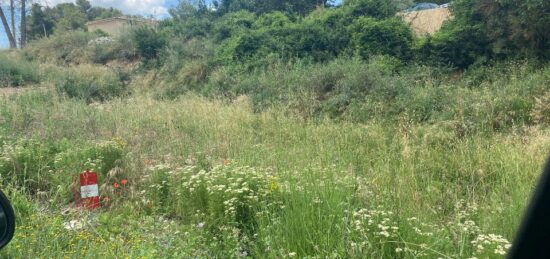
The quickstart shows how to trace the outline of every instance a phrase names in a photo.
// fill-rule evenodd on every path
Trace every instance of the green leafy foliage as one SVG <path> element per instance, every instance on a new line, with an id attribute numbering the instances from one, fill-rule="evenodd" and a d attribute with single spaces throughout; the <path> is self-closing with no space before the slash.
<path id="1" fill-rule="evenodd" d="M 230 13 L 220 18 L 219 22 L 216 22 L 214 27 L 215 39 L 218 41 L 222 41 L 233 36 L 245 34 L 251 29 L 256 19 L 256 15 L 250 12 L 246 11 L 238 11 L 240 12 Z"/>
<path id="2" fill-rule="evenodd" d="M 394 2 L 385 0 L 348 0 L 350 1 L 345 1 L 344 8 L 349 10 L 348 12 L 354 17 L 367 16 L 377 18 L 379 19 L 388 18 L 394 15 L 397 11 L 397 7 Z"/>
<path id="3" fill-rule="evenodd" d="M 370 18 L 359 18 L 353 23 L 351 31 L 352 35 L 352 41 L 356 49 L 362 57 L 367 58 L 371 56 L 382 55 L 389 55 L 397 57 L 403 60 L 407 60 L 411 55 L 411 50 L 410 50 L 413 40 L 411 29 L 399 19 L 395 18 L 377 21 L 377 20 Z"/>
<path id="4" fill-rule="evenodd" d="M 132 31 L 132 40 L 135 44 L 137 52 L 142 59 L 146 66 L 154 66 L 167 43 L 163 33 L 152 28 L 146 27 L 138 27 Z"/>
<path id="5" fill-rule="evenodd" d="M 418 42 L 416 48 L 417 59 L 433 64 L 440 64 L 452 66 L 459 68 L 466 68 L 477 62 L 481 62 L 490 58 L 491 54 L 489 48 L 489 41 L 479 26 L 475 26 L 465 25 L 454 21 L 445 24 L 441 30 L 432 37 L 428 37 Z"/>
<path id="6" fill-rule="evenodd" d="M 550 2 L 541 0 L 523 1 L 514 0 L 508 1 L 500 1 L 494 0 L 481 2 L 469 0 L 461 0 L 453 2 L 452 6 L 457 22 L 464 24 L 467 26 L 478 28 L 488 40 L 491 52 L 497 57 L 501 58 L 512 57 L 535 57 L 545 60 L 549 58 L 548 54 L 550 49 L 549 38 L 547 31 L 550 30 L 550 19 L 547 15 L 550 10 Z"/>
<path id="7" fill-rule="evenodd" d="M 225 62 L 237 61 L 240 62 L 249 61 L 272 55 L 276 55 L 285 59 L 302 58 L 311 58 L 317 61 L 327 60 L 335 56 L 334 49 L 332 46 L 334 36 L 320 26 L 314 26 L 292 25 L 284 28 L 268 28 L 261 30 L 252 31 L 251 33 L 239 35 L 230 39 L 223 44 L 218 51 L 218 58 Z"/>
<path id="8" fill-rule="evenodd" d="M 245 10 L 260 14 L 278 11 L 294 14 L 306 15 L 317 7 L 329 6 L 334 1 L 324 0 L 249 0 L 222 0 L 220 1 L 214 1 L 214 5 L 217 6 L 219 13 L 223 14 Z"/>

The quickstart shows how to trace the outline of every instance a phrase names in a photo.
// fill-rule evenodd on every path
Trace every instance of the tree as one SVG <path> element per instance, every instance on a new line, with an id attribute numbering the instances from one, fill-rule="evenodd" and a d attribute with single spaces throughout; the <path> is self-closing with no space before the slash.
<path id="1" fill-rule="evenodd" d="M 393 1 L 383 0 L 350 0 L 344 2 L 344 8 L 349 10 L 350 15 L 354 17 L 367 16 L 373 17 L 379 19 L 393 17 L 398 10 L 397 7 Z"/>
<path id="2" fill-rule="evenodd" d="M 21 25 L 20 29 L 21 33 L 21 37 L 20 44 L 21 48 L 24 48 L 26 44 L 27 40 L 27 30 L 26 32 L 27 25 L 26 16 L 27 18 L 26 1 L 28 0 L 21 0 Z"/>
<path id="3" fill-rule="evenodd" d="M 205 37 L 211 33 L 213 21 L 214 21 L 214 10 L 213 10 L 207 6 L 204 0 L 185 0 L 180 2 L 180 4 L 174 8 L 170 9 L 169 12 L 173 19 L 165 22 L 163 26 L 170 27 L 170 31 L 176 36 L 184 40 L 199 37 Z"/>
<path id="4" fill-rule="evenodd" d="M 15 19 L 15 2 L 14 0 L 10 0 L 10 11 L 11 27 L 12 33 L 14 38 L 16 38 L 17 32 L 16 34 Z"/>
<path id="5" fill-rule="evenodd" d="M 104 19 L 113 17 L 122 16 L 123 14 L 121 11 L 113 8 L 92 7 L 91 7 L 87 12 L 86 14 L 88 22 L 89 21 L 91 21 L 99 19 Z"/>
<path id="6" fill-rule="evenodd" d="M 148 66 L 154 66 L 156 62 L 167 43 L 165 37 L 159 32 L 154 29 L 146 27 L 139 27 L 132 31 L 132 36 L 133 40 L 136 44 L 136 47 L 139 54 L 144 60 L 142 61 Z"/>
<path id="7" fill-rule="evenodd" d="M 33 4 L 31 8 L 30 14 L 28 18 L 27 28 L 28 36 L 29 40 L 35 40 L 52 34 L 54 30 L 55 23 L 51 15 L 47 15 L 44 10 L 49 10 L 38 4 Z"/>
<path id="8" fill-rule="evenodd" d="M 331 0 L 223 0 L 220 2 L 214 0 L 214 5 L 217 7 L 218 13 L 222 15 L 227 13 L 240 11 L 241 10 L 245 10 L 259 14 L 267 13 L 271 12 L 278 11 L 290 14 L 294 14 L 305 15 L 309 13 L 319 6 L 329 6 L 335 2 Z"/>
<path id="9" fill-rule="evenodd" d="M 197 18 L 209 13 L 208 7 L 204 0 L 186 0 L 180 2 L 176 7 L 169 10 L 170 15 L 175 19 L 182 21 L 184 20 Z"/>
<path id="10" fill-rule="evenodd" d="M 65 4 L 60 4 L 56 6 L 54 11 L 57 13 L 58 17 L 56 20 L 55 29 L 57 31 L 66 31 L 80 29 L 84 29 L 87 18 L 85 13 L 83 13 L 81 9 L 75 5 L 71 3 L 63 3 Z"/>
<path id="11" fill-rule="evenodd" d="M 82 12 L 83 13 L 87 13 L 92 7 L 89 1 L 85 0 L 77 0 L 76 2 L 76 6 L 79 7 Z"/>
<path id="12" fill-rule="evenodd" d="M 14 37 L 12 33 L 9 25 L 4 12 L 1 6 L 0 7 L 0 17 L 2 21 L 3 27 L 4 25 L 5 32 L 7 36 L 10 43 L 10 48 L 17 48 L 17 45 Z"/>

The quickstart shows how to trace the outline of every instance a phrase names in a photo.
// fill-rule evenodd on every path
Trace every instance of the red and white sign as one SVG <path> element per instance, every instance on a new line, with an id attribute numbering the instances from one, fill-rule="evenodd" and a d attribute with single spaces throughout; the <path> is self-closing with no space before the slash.
<path id="1" fill-rule="evenodd" d="M 88 209 L 95 209 L 100 207 L 100 203 L 99 190 L 97 182 L 97 173 L 88 170 L 80 174 L 80 184 L 81 202 L 81 206 Z"/>

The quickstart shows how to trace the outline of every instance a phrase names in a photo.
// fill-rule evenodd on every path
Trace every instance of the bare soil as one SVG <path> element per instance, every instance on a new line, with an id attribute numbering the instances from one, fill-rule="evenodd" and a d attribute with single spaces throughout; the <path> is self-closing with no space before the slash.
<path id="1" fill-rule="evenodd" d="M 419 36 L 423 36 L 437 32 L 442 26 L 444 22 L 452 18 L 451 13 L 448 8 L 437 8 L 439 9 L 434 9 L 418 11 L 406 13 L 399 13 L 398 16 L 401 16 L 406 23 L 410 25 L 413 31 Z"/>

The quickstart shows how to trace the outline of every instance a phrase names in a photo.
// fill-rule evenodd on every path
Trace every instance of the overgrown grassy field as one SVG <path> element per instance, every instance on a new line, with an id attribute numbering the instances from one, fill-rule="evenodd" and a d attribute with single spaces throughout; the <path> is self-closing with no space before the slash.
<path id="1" fill-rule="evenodd" d="M 213 64 L 211 51 L 199 41 L 187 41 L 184 46 L 168 48 L 163 61 L 139 62 L 127 36 L 106 44 L 91 43 L 92 34 L 79 32 L 57 35 L 34 43 L 21 52 L 0 54 L 0 182 L 18 215 L 16 237 L 0 254 L 7 258 L 240 258 L 501 258 L 507 253 L 550 147 L 550 67 L 536 60 L 511 60 L 475 65 L 463 71 L 411 62 L 406 63 L 389 56 L 373 56 L 367 59 L 341 56 L 321 63 L 304 59 L 270 59 L 260 66 L 245 63 Z M 102 208 L 92 213 L 75 207 L 75 178 L 86 169 L 98 171 Z M 191 53 L 199 53 L 192 59 L 184 58 Z"/>
<path id="2" fill-rule="evenodd" d="M 289 257 L 308 258 L 499 258 L 508 249 L 550 146 L 550 133 L 541 123 L 510 126 L 505 130 L 465 131 L 457 120 L 434 119 L 421 122 L 405 112 L 393 120 L 374 119 L 366 123 L 327 119 L 306 120 L 292 115 L 288 107 L 264 109 L 256 112 L 250 98 L 242 96 L 231 101 L 210 99 L 188 94 L 172 100 L 159 99 L 138 89 L 130 96 L 97 103 L 67 97 L 52 84 L 48 89 L 0 97 L 0 172 L 3 188 L 12 201 L 18 216 L 17 237 L 0 255 L 10 258 L 228 258 L 238 257 L 283 258 Z M 72 179 L 87 167 L 99 172 L 103 208 L 91 213 L 73 209 Z M 503 85 L 494 84 L 477 88 L 452 88 L 463 93 L 456 98 L 484 100 L 530 76 L 522 76 Z M 545 70 L 534 84 L 547 84 Z M 418 87 L 411 96 L 429 93 Z M 533 111 L 540 114 L 543 107 L 534 105 Z M 538 101 L 532 96 L 524 100 Z"/>
<path id="3" fill-rule="evenodd" d="M 17 215 L 16 237 L 0 254 L 0 258 L 449 258 L 503 258 L 509 250 L 550 148 L 550 74 L 548 1 L 490 1 L 454 0 L 450 8 L 453 17 L 437 32 L 427 37 L 418 37 L 395 14 L 419 1 L 405 0 L 286 1 L 222 0 L 214 9 L 203 1 L 180 1 L 156 27 L 137 26 L 113 38 L 104 32 L 86 32 L 85 22 L 123 13 L 114 9 L 92 8 L 87 0 L 44 8 L 33 4 L 27 22 L 30 42 L 23 49 L 0 53 L 0 186 L 12 202 Z M 78 200 L 78 174 L 88 169 L 98 172 L 101 208 L 92 212 L 74 205 Z"/>

